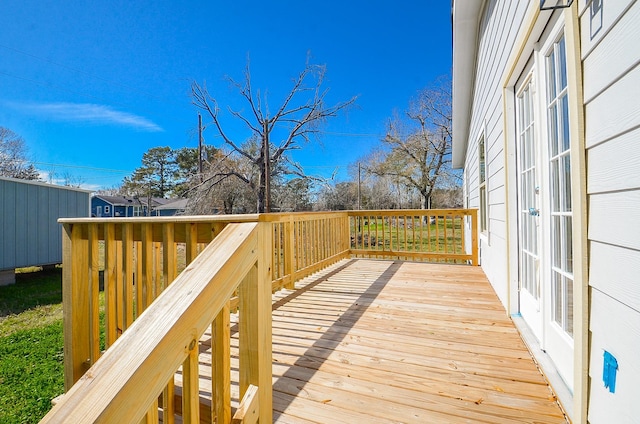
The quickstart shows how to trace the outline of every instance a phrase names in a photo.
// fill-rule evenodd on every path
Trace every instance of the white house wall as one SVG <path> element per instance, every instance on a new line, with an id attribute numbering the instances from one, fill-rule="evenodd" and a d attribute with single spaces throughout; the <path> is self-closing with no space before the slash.
<path id="1" fill-rule="evenodd" d="M 528 5 L 527 2 L 504 0 L 490 0 L 485 6 L 480 22 L 476 76 L 470 120 L 470 128 L 465 166 L 465 175 L 469 189 L 469 207 L 479 208 L 478 170 L 478 143 L 483 134 L 485 139 L 488 206 L 488 231 L 486 237 L 481 235 L 480 242 L 481 264 L 502 303 L 506 306 L 509 294 L 507 272 L 507 247 L 506 208 L 504 148 L 504 123 L 501 79 L 510 53 Z"/>
<path id="2" fill-rule="evenodd" d="M 628 0 L 602 0 L 602 28 L 592 37 L 590 10 L 585 0 L 579 0 L 581 31 L 585 111 L 585 140 L 587 160 L 587 186 L 589 218 L 589 282 L 591 294 L 590 329 L 591 337 L 589 373 L 590 377 L 589 421 L 593 423 L 617 423 L 636 422 L 640 416 L 640 366 L 637 361 L 640 344 L 640 100 L 640 2 Z M 615 393 L 611 393 L 603 386 L 603 351 L 609 351 L 619 361 Z"/>

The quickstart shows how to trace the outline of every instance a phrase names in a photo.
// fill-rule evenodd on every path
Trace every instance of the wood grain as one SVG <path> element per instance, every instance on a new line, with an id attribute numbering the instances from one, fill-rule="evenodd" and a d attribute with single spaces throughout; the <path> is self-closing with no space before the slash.
<path id="1" fill-rule="evenodd" d="M 371 422 L 380 423 L 460 423 L 464 422 L 507 423 L 523 422 L 562 423 L 566 421 L 552 391 L 537 368 L 514 326 L 502 307 L 480 268 L 469 266 L 430 264 L 362 259 L 342 261 L 297 283 L 297 291 L 283 290 L 273 295 L 273 423 Z M 232 314 L 231 376 L 233 406 L 238 407 L 238 335 L 237 316 Z M 201 402 L 210 403 L 210 395 L 203 390 L 208 383 L 210 335 L 206 334 L 201 341 Z"/>

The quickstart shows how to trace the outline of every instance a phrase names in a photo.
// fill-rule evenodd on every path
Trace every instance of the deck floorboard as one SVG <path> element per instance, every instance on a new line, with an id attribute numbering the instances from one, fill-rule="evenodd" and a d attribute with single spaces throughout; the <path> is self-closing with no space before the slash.
<path id="1" fill-rule="evenodd" d="M 479 267 L 363 259 L 352 259 L 343 261 L 296 284 L 297 291 L 282 291 L 274 294 L 273 319 L 273 388 L 274 422 L 286 424 L 325 423 L 454 423 L 474 422 L 497 423 L 564 423 L 565 419 L 552 391 L 537 368 L 518 333 Z M 203 339 L 200 358 L 201 398 L 210 400 L 210 337 L 207 333 Z M 237 332 L 232 320 L 232 395 L 235 408 L 238 396 Z"/>

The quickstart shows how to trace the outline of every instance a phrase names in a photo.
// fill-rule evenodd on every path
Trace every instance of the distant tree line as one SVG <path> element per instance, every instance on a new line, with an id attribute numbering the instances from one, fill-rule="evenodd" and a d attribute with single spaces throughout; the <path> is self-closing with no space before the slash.
<path id="1" fill-rule="evenodd" d="M 0 126 L 0 176 L 28 180 L 39 180 L 39 173 L 33 164 L 29 159 L 27 155 L 27 147 L 23 138 L 11 130 Z"/>
<path id="2" fill-rule="evenodd" d="M 286 211 L 419 208 L 446 208 L 463 206 L 460 173 L 451 169 L 451 101 L 450 80 L 442 79 L 419 91 L 403 113 L 397 113 L 389 119 L 384 136 L 374 150 L 366 154 L 349 168 L 350 181 L 333 182 L 308 175 L 301 166 L 291 159 L 290 152 L 316 140 L 321 124 L 352 104 L 356 98 L 330 106 L 324 104 L 326 90 L 322 90 L 325 68 L 308 64 L 294 81 L 291 89 L 274 113 L 270 114 L 266 99 L 252 88 L 249 67 L 245 68 L 244 81 L 240 83 L 230 80 L 248 106 L 250 113 L 244 114 L 228 108 L 225 115 L 204 84 L 192 83 L 192 99 L 195 106 L 209 116 L 213 129 L 221 142 L 216 146 L 205 145 L 199 158 L 197 148 L 154 147 L 143 154 L 140 167 L 127 177 L 116 191 L 128 196 L 171 197 L 186 197 L 190 199 L 187 212 L 192 214 L 231 213 L 253 213 L 259 211 Z M 240 140 L 226 132 L 224 119 L 237 119 L 247 127 L 247 139 Z"/>

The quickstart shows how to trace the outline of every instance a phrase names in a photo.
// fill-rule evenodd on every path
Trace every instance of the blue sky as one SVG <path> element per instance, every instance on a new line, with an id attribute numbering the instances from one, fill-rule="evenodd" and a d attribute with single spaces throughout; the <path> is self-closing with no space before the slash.
<path id="1" fill-rule="evenodd" d="M 384 133 L 386 122 L 395 110 L 403 110 L 412 96 L 439 76 L 451 73 L 451 22 L 449 1 L 297 1 L 153 1 L 3 0 L 0 11 L 0 124 L 23 136 L 38 169 L 60 175 L 67 173 L 83 180 L 85 188 L 113 187 L 140 165 L 141 155 L 151 147 L 168 146 L 175 148 L 197 146 L 197 111 L 189 98 L 190 81 L 204 82 L 221 106 L 245 107 L 224 76 L 241 80 L 249 56 L 253 87 L 267 93 L 271 107 L 276 108 L 307 60 L 328 67 L 324 87 L 331 89 L 327 98 L 329 105 L 358 95 L 356 106 L 324 126 L 320 145 L 308 145 L 294 155 L 309 174 L 328 177 L 337 169 L 337 179 L 348 179 L 347 166 L 368 153 Z M 205 131 L 205 143 L 217 145 L 221 142 L 211 127 Z M 237 125 L 230 117 L 223 117 L 234 137 Z"/>

